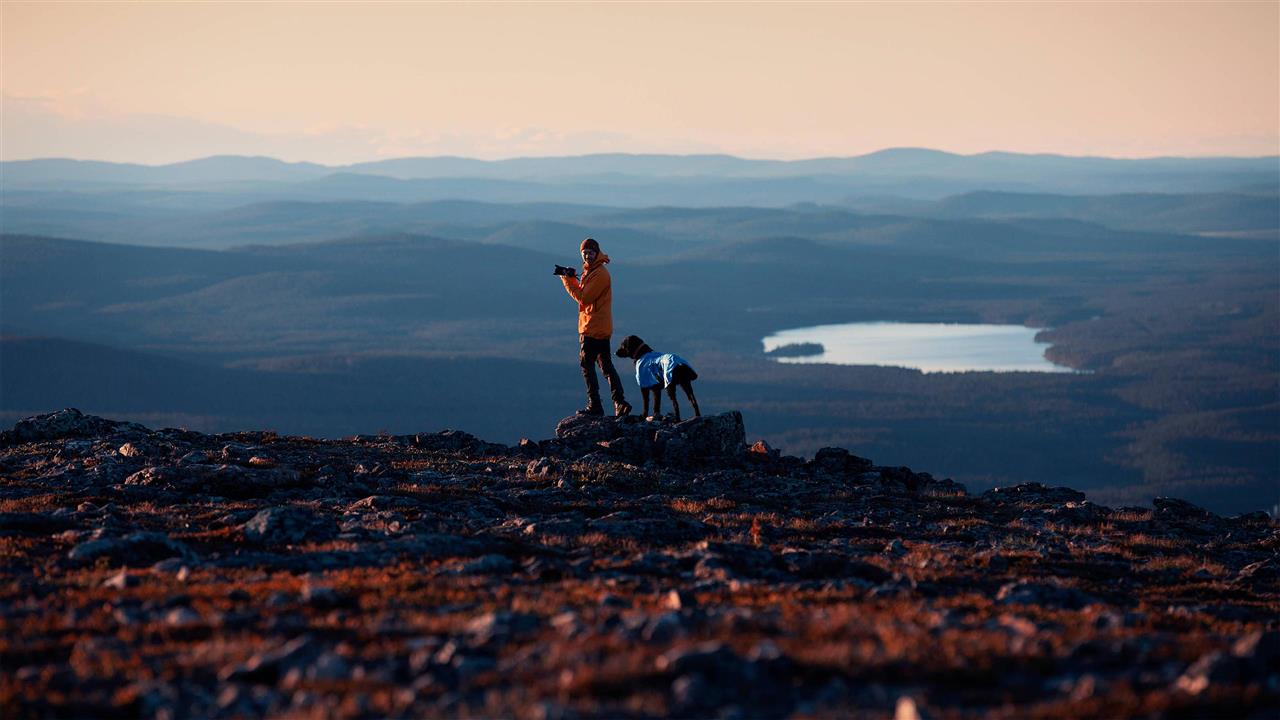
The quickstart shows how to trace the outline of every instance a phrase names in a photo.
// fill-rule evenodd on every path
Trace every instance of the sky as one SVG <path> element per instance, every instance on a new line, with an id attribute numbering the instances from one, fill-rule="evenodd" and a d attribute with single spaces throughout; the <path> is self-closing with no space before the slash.
<path id="1" fill-rule="evenodd" d="M 611 152 L 714 153 L 777 159 L 858 155 L 890 147 L 926 147 L 968 154 L 994 150 L 1122 157 L 1280 154 L 1280 2 L 1161 3 L 477 3 L 1 2 L 0 13 L 0 159 L 65 157 L 158 164 L 218 154 L 246 154 L 334 164 L 419 155 L 458 155 L 488 159 Z"/>

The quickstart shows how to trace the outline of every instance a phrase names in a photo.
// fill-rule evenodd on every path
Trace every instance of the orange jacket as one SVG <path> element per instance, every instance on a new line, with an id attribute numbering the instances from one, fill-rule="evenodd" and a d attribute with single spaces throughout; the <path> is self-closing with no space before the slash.
<path id="1" fill-rule="evenodd" d="M 581 280 L 577 277 L 560 276 L 567 293 L 578 303 L 579 314 L 578 327 L 579 334 L 598 339 L 608 339 L 612 334 L 613 327 L 611 307 L 612 295 L 610 274 L 606 268 L 607 256 L 601 255 L 595 267 L 583 275 Z"/>

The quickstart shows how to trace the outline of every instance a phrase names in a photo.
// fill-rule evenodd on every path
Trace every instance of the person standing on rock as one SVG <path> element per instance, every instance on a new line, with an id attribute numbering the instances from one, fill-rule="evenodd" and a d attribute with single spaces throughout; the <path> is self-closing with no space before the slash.
<path id="1" fill-rule="evenodd" d="M 612 298 L 611 277 L 605 266 L 611 259 L 601 252 L 597 241 L 587 237 L 580 245 L 583 267 L 581 279 L 574 274 L 559 275 L 569 296 L 578 303 L 578 328 L 580 343 L 580 363 L 587 390 L 588 402 L 587 407 L 577 412 L 581 415 L 604 415 L 595 368 L 598 364 L 609 386 L 616 416 L 621 417 L 629 414 L 633 407 L 625 400 L 622 382 L 612 363 L 610 341 L 612 330 Z"/>

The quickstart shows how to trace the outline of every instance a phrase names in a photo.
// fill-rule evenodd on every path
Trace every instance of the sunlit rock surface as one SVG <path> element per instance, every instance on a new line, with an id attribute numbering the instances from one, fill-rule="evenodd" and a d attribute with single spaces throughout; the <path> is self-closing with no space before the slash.
<path id="1" fill-rule="evenodd" d="M 1265 513 L 1225 519 L 1176 499 L 1156 499 L 1154 509 L 1098 507 L 1074 490 L 1030 483 L 970 497 L 958 484 L 828 447 L 807 462 L 750 441 L 738 412 L 674 423 L 573 417 L 559 424 L 554 438 L 506 447 L 454 431 L 331 441 L 248 432 L 217 436 L 119 423 L 66 410 L 24 421 L 0 437 L 0 668 L 3 717 L 471 716 L 482 717 L 1270 717 L 1280 699 L 1280 529 Z"/>

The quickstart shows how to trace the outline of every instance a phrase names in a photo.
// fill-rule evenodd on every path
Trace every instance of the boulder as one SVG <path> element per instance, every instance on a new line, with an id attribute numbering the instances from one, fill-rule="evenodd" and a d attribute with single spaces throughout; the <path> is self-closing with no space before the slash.
<path id="1" fill-rule="evenodd" d="M 224 464 L 216 466 L 193 466 L 187 469 L 197 476 L 201 485 L 207 493 L 234 498 L 264 497 L 281 488 L 298 485 L 302 479 L 298 472 L 289 468 L 257 469 L 231 464 Z"/>
<path id="2" fill-rule="evenodd" d="M 145 444 L 137 442 L 126 442 L 116 450 L 121 456 L 129 458 L 141 457 L 149 454 L 154 453 L 154 449 Z"/>
<path id="3" fill-rule="evenodd" d="M 130 534 L 122 538 L 103 538 L 90 540 L 78 544 L 69 551 L 67 557 L 73 564 L 93 564 L 101 558 L 107 559 L 112 565 L 145 566 L 167 558 L 192 556 L 191 551 L 183 544 L 173 540 L 163 533 L 143 531 Z"/>
<path id="4" fill-rule="evenodd" d="M 826 447 L 818 450 L 813 460 L 805 464 L 811 471 L 841 476 L 848 475 L 860 475 L 870 470 L 873 466 L 872 461 L 852 454 L 846 449 L 834 447 Z"/>
<path id="5" fill-rule="evenodd" d="M 308 508 L 297 506 L 285 506 L 265 509 L 255 515 L 241 527 L 247 540 L 267 544 L 295 544 L 309 541 L 316 542 L 332 539 L 337 533 L 336 523 L 330 518 L 321 516 Z"/>
<path id="6" fill-rule="evenodd" d="M 515 563 L 504 555 L 496 554 L 488 554 L 465 563 L 459 570 L 460 574 L 471 575 L 508 575 L 514 571 Z"/>
<path id="7" fill-rule="evenodd" d="M 668 464 L 681 465 L 703 461 L 719 461 L 743 458 L 746 452 L 745 433 L 741 412 L 732 411 L 713 416 L 696 417 L 658 430 L 655 437 L 656 452 L 660 460 Z"/>
<path id="8" fill-rule="evenodd" d="M 1010 503 L 1022 503 L 1044 505 L 1061 505 L 1071 502 L 1082 502 L 1086 500 L 1085 494 L 1074 489 L 1063 487 L 1049 487 L 1039 483 L 1025 483 L 1010 487 L 997 487 L 982 494 L 981 499 L 985 501 L 999 504 Z"/>
<path id="9" fill-rule="evenodd" d="M 1218 520 L 1217 516 L 1205 509 L 1181 499 L 1165 497 L 1157 497 L 1152 500 L 1156 517 L 1161 519 L 1178 521 L 1193 520 Z"/>
<path id="10" fill-rule="evenodd" d="M 127 485 L 134 485 L 180 489 L 196 483 L 198 479 L 176 468 L 168 466 L 151 466 L 138 471 L 128 476 L 123 482 Z"/>
<path id="11" fill-rule="evenodd" d="M 637 426 L 626 426 L 630 429 L 619 437 L 598 443 L 612 457 L 618 460 L 635 464 L 640 464 L 652 457 L 654 444 L 653 432 Z"/>
<path id="12" fill-rule="evenodd" d="M 526 467 L 526 477 L 531 480 L 535 480 L 542 481 L 549 480 L 558 475 L 559 471 L 558 462 L 551 458 L 544 456 L 534 460 L 530 460 Z"/>
<path id="13" fill-rule="evenodd" d="M 27 418 L 16 423 L 13 429 L 0 434 L 0 446 L 27 442 L 75 437 L 99 437 L 125 433 L 144 434 L 150 432 L 144 426 L 134 423 L 108 420 L 100 417 L 84 414 L 72 407 L 54 412 Z"/>
<path id="14" fill-rule="evenodd" d="M 221 681 L 254 682 L 265 684 L 273 684 L 289 671 L 298 668 L 304 668 L 325 649 L 309 636 L 304 635 L 267 650 L 255 654 L 242 664 L 225 668 L 218 674 Z"/>
<path id="15" fill-rule="evenodd" d="M 639 419 L 632 416 L 621 418 L 581 415 L 574 415 L 562 419 L 557 425 L 555 431 L 558 439 L 575 448 L 594 448 L 598 443 L 620 437 L 623 433 L 625 424 L 639 422 Z"/>
<path id="16" fill-rule="evenodd" d="M 997 601 L 1006 604 L 1020 604 L 1076 610 L 1101 601 L 1087 593 L 1071 587 L 1023 581 L 1003 585 L 996 596 Z"/>

